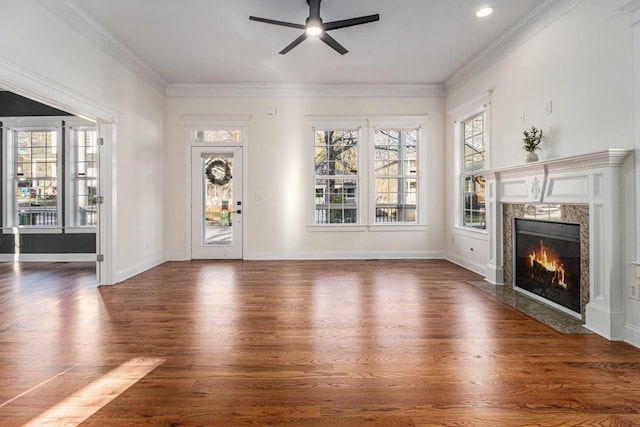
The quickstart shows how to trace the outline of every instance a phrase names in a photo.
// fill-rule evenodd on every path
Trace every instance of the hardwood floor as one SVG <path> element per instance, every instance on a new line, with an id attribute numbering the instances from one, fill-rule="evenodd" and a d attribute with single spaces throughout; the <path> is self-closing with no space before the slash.
<path id="1" fill-rule="evenodd" d="M 92 264 L 0 264 L 0 426 L 39 425 L 130 426 L 146 425 L 191 426 L 470 426 L 640 426 L 640 350 L 623 343 L 610 342 L 596 335 L 563 335 L 497 301 L 466 282 L 480 277 L 445 261 L 336 261 L 282 262 L 169 262 L 116 286 L 96 288 Z"/>

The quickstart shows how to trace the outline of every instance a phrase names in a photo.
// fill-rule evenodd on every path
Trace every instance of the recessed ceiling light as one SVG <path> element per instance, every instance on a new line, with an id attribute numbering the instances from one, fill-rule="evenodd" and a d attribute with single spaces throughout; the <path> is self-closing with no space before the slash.
<path id="1" fill-rule="evenodd" d="M 476 16 L 480 18 L 486 17 L 492 14 L 493 12 L 493 8 L 491 7 L 483 7 L 476 12 Z"/>

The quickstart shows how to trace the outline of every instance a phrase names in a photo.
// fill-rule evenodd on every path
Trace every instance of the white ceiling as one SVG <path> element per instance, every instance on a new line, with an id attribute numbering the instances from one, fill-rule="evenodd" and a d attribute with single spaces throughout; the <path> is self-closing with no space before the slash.
<path id="1" fill-rule="evenodd" d="M 309 12 L 306 0 L 66 0 L 87 16 L 89 21 L 112 36 L 168 83 L 226 83 L 415 84 L 444 83 L 457 71 L 490 45 L 527 20 L 552 0 L 323 0 L 321 6 L 321 16 L 325 22 L 379 13 L 381 21 L 332 31 L 331 35 L 350 51 L 342 57 L 318 39 L 309 39 L 284 56 L 277 53 L 301 34 L 301 30 L 249 21 L 249 15 L 303 24 Z M 486 19 L 475 18 L 475 11 L 488 3 L 495 8 L 495 13 Z"/>

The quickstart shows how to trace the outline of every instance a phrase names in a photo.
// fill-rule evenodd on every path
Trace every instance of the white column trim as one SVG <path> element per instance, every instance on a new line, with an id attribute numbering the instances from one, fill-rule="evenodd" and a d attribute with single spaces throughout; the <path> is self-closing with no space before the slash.
<path id="1" fill-rule="evenodd" d="M 640 227 L 638 223 L 640 220 L 640 0 L 632 0 L 623 6 L 620 10 L 631 15 L 631 20 L 630 24 L 632 35 L 632 50 L 634 101 L 634 124 L 635 146 L 635 221 L 632 222 L 635 224 L 635 252 L 630 259 L 635 260 L 627 271 L 627 275 L 626 280 L 640 287 Z M 637 323 L 638 315 L 632 316 L 631 313 L 637 313 L 640 308 L 640 303 L 632 298 L 626 299 L 626 305 L 628 312 L 625 321 L 625 340 L 634 345 L 640 347 L 640 325 Z M 630 321 L 636 323 L 631 325 Z"/>

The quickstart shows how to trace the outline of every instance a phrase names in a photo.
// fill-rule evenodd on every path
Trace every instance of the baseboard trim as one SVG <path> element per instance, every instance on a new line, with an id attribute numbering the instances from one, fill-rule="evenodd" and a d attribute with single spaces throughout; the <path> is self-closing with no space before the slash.
<path id="1" fill-rule="evenodd" d="M 185 252 L 175 252 L 171 253 L 168 253 L 166 257 L 167 262 L 168 261 L 189 261 L 190 259 L 190 255 Z"/>
<path id="2" fill-rule="evenodd" d="M 611 311 L 608 307 L 598 305 L 596 302 L 592 301 L 586 305 L 586 310 L 585 314 L 586 320 L 584 327 L 597 334 L 612 341 L 620 341 L 624 340 L 625 328 L 625 313 L 622 311 Z"/>
<path id="3" fill-rule="evenodd" d="M 449 261 L 460 266 L 478 274 L 486 278 L 486 266 L 483 264 L 477 263 L 463 258 L 451 253 L 447 253 L 444 258 Z"/>
<path id="4" fill-rule="evenodd" d="M 624 341 L 631 345 L 636 346 L 634 347 L 640 348 L 640 327 L 635 326 L 627 323 L 625 326 L 625 337 Z"/>
<path id="5" fill-rule="evenodd" d="M 392 252 L 375 251 L 369 252 L 348 252 L 326 251 L 320 251 L 318 252 L 294 252 L 290 253 L 274 252 L 252 252 L 247 254 L 243 259 L 250 260 L 346 260 L 386 259 L 444 259 L 444 253 L 437 251 L 414 251 Z"/>
<path id="6" fill-rule="evenodd" d="M 64 254 L 27 254 L 21 253 L 19 254 L 0 254 L 0 262 L 96 262 L 96 253 Z"/>
<path id="7" fill-rule="evenodd" d="M 166 256 L 160 256 L 142 262 L 123 270 L 117 271 L 115 283 L 119 283 L 155 267 L 167 261 Z"/>

